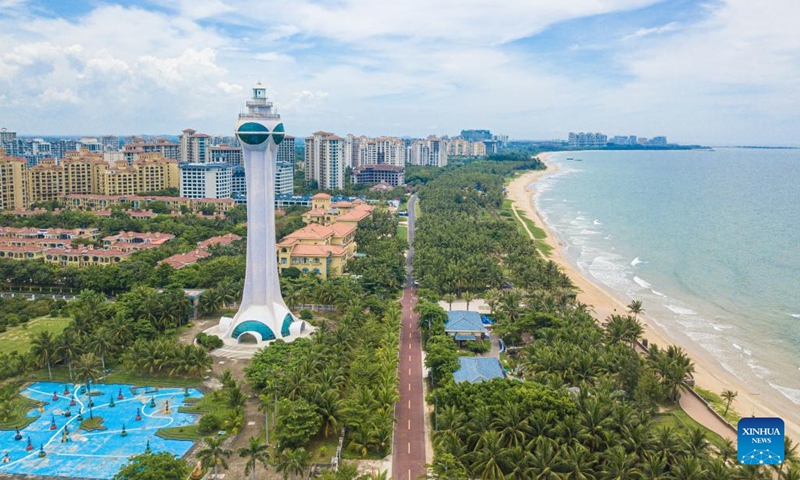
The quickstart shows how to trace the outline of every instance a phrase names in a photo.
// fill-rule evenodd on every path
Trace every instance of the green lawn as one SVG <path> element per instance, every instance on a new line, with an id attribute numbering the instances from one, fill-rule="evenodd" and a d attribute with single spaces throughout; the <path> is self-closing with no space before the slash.
<path id="1" fill-rule="evenodd" d="M 727 402 L 714 392 L 697 387 L 694 387 L 695 390 L 702 398 L 706 400 L 717 413 L 728 421 L 732 425 L 736 426 L 741 416 L 734 409 L 729 409 L 725 414 Z"/>
<path id="2" fill-rule="evenodd" d="M 6 332 L 0 334 L 0 353 L 10 353 L 15 350 L 20 354 L 26 353 L 30 350 L 31 346 L 30 340 L 38 333 L 44 331 L 50 331 L 54 336 L 60 334 L 71 322 L 71 318 L 62 318 L 40 317 L 18 326 L 9 328 Z"/>
<path id="3" fill-rule="evenodd" d="M 687 435 L 690 428 L 700 428 L 704 430 L 706 434 L 706 439 L 718 448 L 720 448 L 725 444 L 725 440 L 718 434 L 707 429 L 690 417 L 681 408 L 675 408 L 657 416 L 656 422 L 674 427 L 677 432 L 681 435 Z"/>
<path id="4" fill-rule="evenodd" d="M 418 197 L 414 203 L 415 217 L 417 219 L 421 218 L 421 214 L 420 201 Z"/>
<path id="5" fill-rule="evenodd" d="M 528 218 L 522 210 L 516 208 L 516 211 L 522 221 L 521 225 L 514 214 L 513 202 L 508 199 L 504 199 L 500 215 L 511 217 L 518 225 L 522 234 L 527 236 L 528 234 L 522 224 L 525 225 L 534 237 L 534 243 L 538 251 L 544 256 L 550 256 L 553 249 L 546 241 L 546 234 L 545 230 L 537 226 L 532 220 Z"/>
<path id="6" fill-rule="evenodd" d="M 409 237 L 407 235 L 408 233 L 408 229 L 406 225 L 398 225 L 397 232 L 397 236 L 402 239 L 405 240 Z"/>

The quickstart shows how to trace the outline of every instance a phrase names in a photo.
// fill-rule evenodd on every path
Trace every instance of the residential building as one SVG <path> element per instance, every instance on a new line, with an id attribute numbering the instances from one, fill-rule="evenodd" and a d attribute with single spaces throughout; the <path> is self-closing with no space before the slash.
<path id="1" fill-rule="evenodd" d="M 605 147 L 608 142 L 607 136 L 601 133 L 590 133 L 578 132 L 580 133 L 570 132 L 569 135 L 568 143 L 570 147 L 593 147 L 591 148 Z"/>
<path id="2" fill-rule="evenodd" d="M 227 164 L 203 163 L 182 163 L 180 166 L 180 196 L 190 198 L 216 199 L 229 198 L 232 196 L 232 185 L 233 167 Z"/>
<path id="3" fill-rule="evenodd" d="M 206 134 L 198 133 L 192 129 L 185 129 L 180 136 L 180 161 L 187 163 L 210 163 L 211 159 L 211 152 L 210 137 Z"/>
<path id="4" fill-rule="evenodd" d="M 18 157 L 7 157 L 3 155 L 2 150 L 0 150 L 0 210 L 21 210 L 27 208 L 30 204 L 28 197 L 29 191 L 28 186 L 27 163 L 25 159 Z"/>
<path id="5" fill-rule="evenodd" d="M 239 146 L 232 146 L 222 144 L 224 145 L 219 145 L 210 147 L 211 151 L 211 162 L 216 163 L 226 163 L 235 166 L 243 166 L 242 148 Z"/>
<path id="6" fill-rule="evenodd" d="M 435 166 L 442 167 L 447 165 L 447 147 L 446 142 L 438 137 L 432 135 L 424 140 L 416 140 L 408 148 L 409 152 L 408 159 L 409 163 L 416 165 L 431 166 Z"/>
<path id="7" fill-rule="evenodd" d="M 336 223 L 329 226 L 310 224 L 286 236 L 276 245 L 278 258 L 278 267 L 281 272 L 290 267 L 296 267 L 303 273 L 313 272 L 324 280 L 328 278 L 341 276 L 348 260 L 353 257 L 356 251 L 355 235 L 356 227 L 344 224 Z"/>
<path id="8" fill-rule="evenodd" d="M 124 161 L 118 161 L 105 171 L 104 176 L 104 186 L 102 190 L 103 194 L 115 196 L 130 196 L 138 193 L 139 182 L 137 169 L 129 165 Z M 73 193 L 65 190 L 62 194 Z"/>
<path id="9" fill-rule="evenodd" d="M 160 153 L 146 153 L 140 155 L 138 159 L 134 161 L 133 166 L 137 173 L 138 179 L 138 184 L 136 193 L 143 192 L 157 191 L 172 187 L 177 188 L 180 186 L 180 174 L 178 161 L 164 158 Z"/>
<path id="10" fill-rule="evenodd" d="M 461 130 L 460 137 L 469 142 L 477 142 L 487 140 L 492 140 L 492 135 L 490 130 Z"/>
<path id="11" fill-rule="evenodd" d="M 159 153 L 165 158 L 175 160 L 181 160 L 181 155 L 180 144 L 161 139 L 157 139 L 146 141 L 140 138 L 138 138 L 133 141 L 125 144 L 123 151 L 126 160 L 131 166 L 141 153 Z"/>
<path id="12" fill-rule="evenodd" d="M 275 194 L 278 195 L 283 194 L 292 195 L 294 192 L 294 161 L 277 161 L 275 173 Z"/>
<path id="13" fill-rule="evenodd" d="M 360 199 L 356 199 L 352 201 L 340 200 L 332 203 L 332 197 L 325 193 L 319 193 L 311 197 L 311 209 L 303 214 L 302 218 L 305 224 L 311 224 L 315 223 L 327 226 L 336 223 L 345 223 L 357 227 L 360 222 L 372 216 L 373 207 L 365 203 Z"/>
<path id="14" fill-rule="evenodd" d="M 126 252 L 159 247 L 175 237 L 174 235 L 157 232 L 148 232 L 144 233 L 123 231 L 118 234 L 103 238 L 103 244 L 106 249 L 115 249 Z"/>
<path id="15" fill-rule="evenodd" d="M 384 164 L 376 165 L 363 165 L 356 168 L 353 172 L 353 183 L 359 184 L 370 183 L 377 183 L 384 182 L 394 187 L 400 186 L 404 184 L 404 167 L 400 166 Z"/>
<path id="16" fill-rule="evenodd" d="M 306 181 L 316 181 L 319 189 L 331 190 L 344 188 L 344 178 L 346 162 L 344 148 L 344 139 L 328 132 L 320 131 L 305 139 L 305 175 Z"/>
<path id="17" fill-rule="evenodd" d="M 296 140 L 294 136 L 288 135 L 283 136 L 283 140 L 278 147 L 277 155 L 277 159 L 278 163 L 285 162 L 292 163 L 290 164 L 294 165 L 296 158 Z"/>
<path id="18" fill-rule="evenodd" d="M 174 255 L 159 262 L 159 264 L 166 264 L 175 269 L 180 269 L 193 264 L 202 259 L 211 256 L 210 247 L 215 246 L 220 246 L 229 245 L 234 242 L 241 239 L 241 237 L 231 233 L 225 235 L 213 237 L 198 243 L 198 247 L 190 252 Z"/>

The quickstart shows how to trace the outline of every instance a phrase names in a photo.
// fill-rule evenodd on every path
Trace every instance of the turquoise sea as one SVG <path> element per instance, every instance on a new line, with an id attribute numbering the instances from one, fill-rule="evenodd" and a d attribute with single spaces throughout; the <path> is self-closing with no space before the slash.
<path id="1" fill-rule="evenodd" d="M 713 150 L 624 152 L 619 151 L 559 153 L 549 157 L 559 170 L 536 184 L 535 205 L 566 247 L 565 256 L 591 279 L 626 300 L 642 299 L 647 315 L 679 343 L 694 351 L 705 350 L 756 394 L 766 397 L 781 395 L 800 407 L 800 150 L 731 149 L 719 148 Z"/>

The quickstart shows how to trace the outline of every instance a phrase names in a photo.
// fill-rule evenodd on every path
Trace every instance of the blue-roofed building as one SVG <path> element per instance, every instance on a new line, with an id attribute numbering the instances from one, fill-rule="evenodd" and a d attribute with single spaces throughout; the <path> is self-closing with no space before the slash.
<path id="1" fill-rule="evenodd" d="M 454 372 L 454 379 L 456 383 L 465 382 L 475 383 L 496 378 L 504 378 L 504 372 L 501 363 L 497 358 L 491 357 L 459 357 L 460 368 Z"/>
<path id="2" fill-rule="evenodd" d="M 489 334 L 482 321 L 481 316 L 478 312 L 456 310 L 447 312 L 448 318 L 445 324 L 445 333 L 453 337 L 458 342 L 477 340 L 482 340 L 488 338 Z"/>

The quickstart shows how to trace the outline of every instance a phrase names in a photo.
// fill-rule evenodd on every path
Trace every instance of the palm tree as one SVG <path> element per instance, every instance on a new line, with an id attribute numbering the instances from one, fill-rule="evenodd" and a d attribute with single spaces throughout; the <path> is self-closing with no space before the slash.
<path id="1" fill-rule="evenodd" d="M 73 380 L 72 367 L 72 360 L 79 354 L 79 350 L 76 338 L 71 334 L 67 330 L 55 339 L 57 353 L 68 367 L 69 371 L 70 380 Z"/>
<path id="2" fill-rule="evenodd" d="M 52 333 L 48 331 L 42 331 L 35 335 L 31 342 L 32 344 L 32 352 L 39 360 L 47 365 L 49 378 L 52 382 L 51 361 L 56 351 L 56 344 Z"/>
<path id="3" fill-rule="evenodd" d="M 442 296 L 442 300 L 448 303 L 449 309 L 450 310 L 452 310 L 452 302 L 456 300 L 456 296 L 451 293 L 449 293 Z"/>
<path id="4" fill-rule="evenodd" d="M 290 475 L 295 475 L 302 478 L 305 468 L 305 462 L 308 458 L 308 454 L 304 448 L 301 447 L 296 449 L 291 449 L 287 448 L 282 451 L 280 459 L 276 467 L 279 472 L 283 473 L 284 480 L 288 479 Z"/>
<path id="5" fill-rule="evenodd" d="M 466 303 L 466 310 L 469 310 L 469 306 L 471 301 L 474 300 L 474 296 L 471 292 L 467 291 L 462 296 L 463 299 Z"/>
<path id="6" fill-rule="evenodd" d="M 86 353 L 79 356 L 76 360 L 76 365 L 75 369 L 78 380 L 87 385 L 87 394 L 89 391 L 89 386 L 90 382 L 96 382 L 101 375 L 100 366 L 100 361 L 94 353 Z"/>
<path id="7" fill-rule="evenodd" d="M 738 392 L 729 389 L 725 389 L 721 394 L 721 396 L 726 402 L 726 408 L 723 414 L 723 416 L 727 415 L 730 406 L 733 400 L 738 396 Z"/>
<path id="8" fill-rule="evenodd" d="M 256 438 L 252 437 L 249 440 L 249 445 L 238 449 L 238 455 L 242 458 L 247 458 L 245 471 L 245 475 L 252 473 L 253 480 L 256 480 L 256 467 L 259 462 L 266 469 L 268 465 L 267 461 L 269 457 L 268 449 L 267 445 L 261 444 Z"/>
<path id="9" fill-rule="evenodd" d="M 93 336 L 89 341 L 89 345 L 92 352 L 100 357 L 101 362 L 104 374 L 106 370 L 105 356 L 113 347 L 111 340 L 110 334 L 105 327 L 96 330 Z"/>
<path id="10" fill-rule="evenodd" d="M 219 478 L 218 473 L 218 468 L 220 465 L 225 469 L 229 468 L 226 459 L 232 455 L 232 451 L 223 447 L 223 439 L 219 437 L 204 437 L 204 441 L 207 447 L 197 452 L 197 458 L 201 460 L 202 464 L 207 467 L 213 465 L 214 469 L 214 478 Z"/>
<path id="11" fill-rule="evenodd" d="M 628 312 L 632 314 L 636 319 L 639 314 L 643 314 L 645 310 L 643 308 L 643 304 L 641 300 L 634 300 L 627 306 Z"/>

